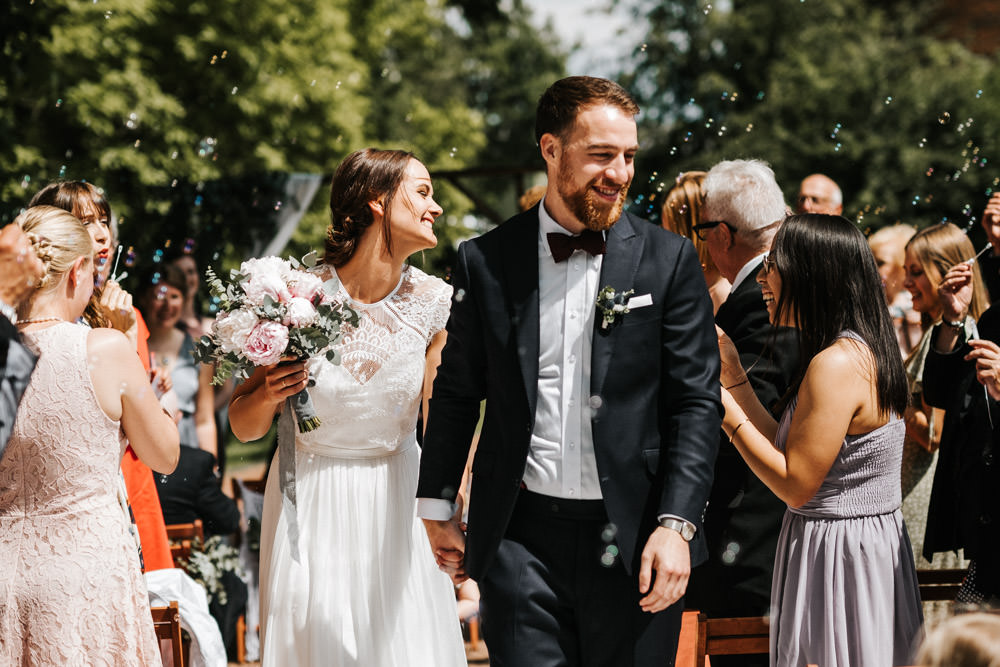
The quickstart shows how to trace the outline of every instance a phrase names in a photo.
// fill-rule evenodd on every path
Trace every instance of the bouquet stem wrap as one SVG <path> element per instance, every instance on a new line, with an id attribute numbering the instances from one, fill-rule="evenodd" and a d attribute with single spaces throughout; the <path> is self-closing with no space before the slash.
<path id="1" fill-rule="evenodd" d="M 285 515 L 292 558 L 295 562 L 299 562 L 298 540 L 298 529 L 296 509 L 296 449 L 295 445 L 296 425 L 299 431 L 304 433 L 316 429 L 321 423 L 316 413 L 307 389 L 304 389 L 296 395 L 288 398 L 279 419 L 277 432 L 279 453 L 279 486 L 281 491 L 283 511 Z"/>

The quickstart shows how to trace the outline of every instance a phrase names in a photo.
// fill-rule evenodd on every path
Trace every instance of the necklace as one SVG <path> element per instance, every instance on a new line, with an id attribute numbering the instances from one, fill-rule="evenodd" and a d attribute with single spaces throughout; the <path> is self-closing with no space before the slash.
<path id="1" fill-rule="evenodd" d="M 67 320 L 57 317 L 44 317 L 46 318 L 24 319 L 17 322 L 18 326 L 22 325 L 39 323 L 50 322 L 64 322 Z"/>

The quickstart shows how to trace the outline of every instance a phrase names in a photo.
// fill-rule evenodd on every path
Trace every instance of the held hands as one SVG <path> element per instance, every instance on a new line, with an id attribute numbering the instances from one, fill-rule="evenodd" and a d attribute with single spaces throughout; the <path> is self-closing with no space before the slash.
<path id="1" fill-rule="evenodd" d="M 986 389 L 990 397 L 996 400 L 1000 400 L 1000 346 L 990 340 L 973 340 L 968 342 L 973 351 L 965 356 L 966 360 L 975 361 L 976 367 L 976 378 Z"/>
<path id="2" fill-rule="evenodd" d="M 45 270 L 42 263 L 31 246 L 27 235 L 17 225 L 9 224 L 0 231 L 0 301 L 15 308 L 33 288 L 44 274 Z"/>
<path id="3" fill-rule="evenodd" d="M 973 290 L 973 269 L 969 263 L 962 262 L 949 269 L 940 283 L 938 293 L 938 300 L 942 307 L 942 319 L 950 321 L 958 321 L 965 318 L 972 300 Z"/>
<path id="4" fill-rule="evenodd" d="M 436 561 L 440 570 L 448 574 L 456 585 L 460 584 L 468 579 L 464 566 L 465 536 L 464 525 L 459 522 L 456 515 L 446 521 L 440 521 L 429 519 L 422 519 Z"/>
<path id="5" fill-rule="evenodd" d="M 639 592 L 645 596 L 638 602 L 644 612 L 655 613 L 665 609 L 680 599 L 685 593 L 691 569 L 689 545 L 677 531 L 662 527 L 657 527 L 650 536 L 641 555 L 639 577 Z"/>

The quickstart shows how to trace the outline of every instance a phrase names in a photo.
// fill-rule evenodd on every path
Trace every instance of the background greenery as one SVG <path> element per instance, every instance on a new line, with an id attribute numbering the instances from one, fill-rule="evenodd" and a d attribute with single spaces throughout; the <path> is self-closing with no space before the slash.
<path id="1" fill-rule="evenodd" d="M 553 37 L 553 25 L 537 29 L 523 0 L 336 0 L 290 3 L 273 0 L 11 0 L 0 8 L 0 223 L 12 219 L 35 191 L 52 178 L 84 178 L 103 186 L 121 220 L 122 241 L 135 249 L 136 263 L 147 265 L 164 245 L 192 239 L 197 261 L 229 267 L 272 233 L 287 172 L 331 173 L 344 154 L 366 145 L 411 149 L 437 174 L 473 173 L 435 183 L 446 212 L 438 228 L 441 243 L 413 261 L 437 274 L 446 274 L 457 241 L 489 227 L 488 216 L 511 214 L 522 185 L 511 173 L 541 167 L 531 132 L 535 100 L 549 83 L 566 73 L 566 53 Z M 609 9 L 630 14 L 648 33 L 641 43 L 622 45 L 633 57 L 618 79 L 641 100 L 641 149 L 633 192 L 636 210 L 656 221 L 660 194 L 682 170 L 708 167 L 723 158 L 759 157 L 771 163 L 791 202 L 801 176 L 817 171 L 831 175 L 845 191 L 845 213 L 866 228 L 903 220 L 920 226 L 948 219 L 970 226 L 997 182 L 992 162 L 1000 129 L 1000 74 L 996 56 L 998 31 L 984 38 L 975 26 L 956 26 L 955 2 L 940 0 L 607 0 Z M 321 190 L 292 240 L 290 251 L 298 254 L 322 244 L 327 194 Z M 1000 16 L 1000 3 L 977 0 L 965 5 L 992 5 Z"/>

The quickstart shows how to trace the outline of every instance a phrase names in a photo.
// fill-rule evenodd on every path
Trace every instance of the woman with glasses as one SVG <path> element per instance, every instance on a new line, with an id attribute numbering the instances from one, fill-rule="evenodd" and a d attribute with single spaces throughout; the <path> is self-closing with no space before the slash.
<path id="1" fill-rule="evenodd" d="M 777 422 L 753 394 L 732 342 L 720 334 L 725 433 L 753 471 L 788 507 L 779 537 L 771 596 L 771 665 L 796 666 L 808 663 L 858 667 L 906 664 L 922 621 L 914 561 L 900 511 L 900 462 L 905 428 L 901 416 L 907 404 L 906 380 L 875 262 L 863 235 L 846 218 L 811 214 L 790 216 L 780 228 L 758 278 L 772 324 L 796 328 L 800 345 L 801 369 L 786 395 L 781 419 Z"/>

